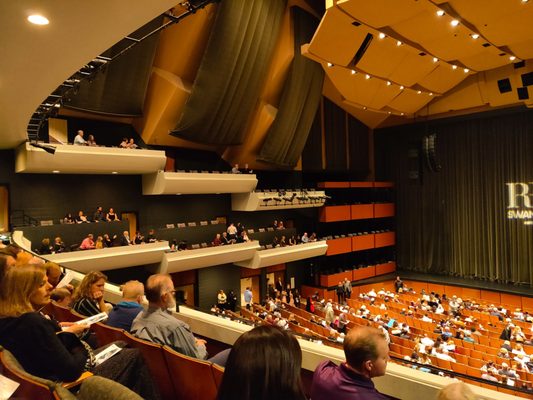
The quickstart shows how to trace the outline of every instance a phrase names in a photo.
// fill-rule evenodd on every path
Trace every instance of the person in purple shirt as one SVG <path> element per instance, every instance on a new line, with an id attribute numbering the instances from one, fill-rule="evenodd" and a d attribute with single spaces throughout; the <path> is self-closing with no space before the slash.
<path id="1" fill-rule="evenodd" d="M 114 306 L 114 307 L 110 312 L 106 324 L 113 327 L 123 329 L 129 332 L 133 321 L 138 314 L 143 310 L 142 303 L 144 295 L 144 286 L 141 282 L 134 280 L 126 282 L 122 287 L 123 300 Z"/>
<path id="2" fill-rule="evenodd" d="M 375 328 L 363 326 L 350 329 L 344 340 L 344 351 L 347 362 L 337 365 L 330 361 L 325 361 L 318 365 L 314 372 L 311 394 L 311 400 L 380 400 L 390 398 L 376 391 L 371 378 L 384 375 L 389 357 L 389 348 L 384 335 Z"/>

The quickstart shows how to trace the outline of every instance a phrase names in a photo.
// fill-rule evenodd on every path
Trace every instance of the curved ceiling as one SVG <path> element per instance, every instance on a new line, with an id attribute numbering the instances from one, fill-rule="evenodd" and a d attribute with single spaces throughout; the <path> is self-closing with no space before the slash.
<path id="1" fill-rule="evenodd" d="M 3 1 L 0 16 L 0 30 L 2 37 L 0 44 L 0 148 L 10 148 L 14 147 L 27 139 L 26 127 L 31 116 L 42 101 L 63 81 L 96 56 L 151 19 L 173 7 L 177 0 L 164 0 L 136 2 L 134 7 L 128 0 L 96 0 L 88 2 L 75 2 L 67 0 L 44 1 L 34 0 Z M 50 20 L 50 24 L 45 26 L 32 25 L 26 18 L 35 13 L 42 14 Z"/>

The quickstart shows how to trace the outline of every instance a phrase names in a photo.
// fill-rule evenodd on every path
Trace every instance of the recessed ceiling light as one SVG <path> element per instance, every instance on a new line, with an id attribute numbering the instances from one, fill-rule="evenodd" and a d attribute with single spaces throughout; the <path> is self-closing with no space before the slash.
<path id="1" fill-rule="evenodd" d="M 372 77 L 368 74 L 367 73 L 365 77 L 367 80 L 371 78 Z"/>
<path id="2" fill-rule="evenodd" d="M 47 25 L 49 24 L 49 20 L 45 17 L 41 15 L 38 14 L 34 14 L 29 16 L 28 15 L 27 19 L 30 23 L 38 25 Z"/>
<path id="3" fill-rule="evenodd" d="M 402 86 L 404 85 L 400 86 L 400 90 L 404 90 L 404 86 Z"/>
<path id="4" fill-rule="evenodd" d="M 379 34 L 379 38 L 382 39 L 383 39 L 387 36 L 383 33 L 381 31 Z"/>
<path id="5" fill-rule="evenodd" d="M 433 96 L 433 93 L 431 92 L 430 91 L 429 96 Z"/>
<path id="6" fill-rule="evenodd" d="M 511 56 L 508 58 L 512 61 L 513 61 L 517 58 L 515 56 Z"/>
<path id="7" fill-rule="evenodd" d="M 404 112 L 401 112 L 402 117 L 404 114 Z"/>
<path id="8" fill-rule="evenodd" d="M 332 63 L 328 62 L 327 65 L 328 67 L 332 67 L 334 65 Z"/>
<path id="9" fill-rule="evenodd" d="M 391 111 L 388 111 L 389 116 L 391 113 Z"/>
<path id="10" fill-rule="evenodd" d="M 523 4 L 524 3 L 526 3 L 530 0 L 521 0 Z"/>
<path id="11" fill-rule="evenodd" d="M 367 110 L 367 107 L 365 106 L 364 105 L 363 110 Z"/>
<path id="12" fill-rule="evenodd" d="M 470 35 L 472 39 L 478 39 L 480 35 L 476 33 Z"/>
<path id="13" fill-rule="evenodd" d="M 455 26 L 459 25 L 459 21 L 455 19 L 451 21 L 450 24 L 455 27 Z"/>
<path id="14" fill-rule="evenodd" d="M 354 75 L 356 74 L 356 71 L 355 70 L 351 70 L 351 74 Z"/>
<path id="15" fill-rule="evenodd" d="M 398 40 L 396 44 L 397 46 L 401 46 L 402 44 L 402 42 Z"/>
<path id="16" fill-rule="evenodd" d="M 452 69 L 455 70 L 457 69 L 457 66 L 456 65 L 452 65 Z"/>
<path id="17" fill-rule="evenodd" d="M 421 94 L 422 92 L 423 91 L 419 90 L 418 89 L 417 94 Z"/>
<path id="18" fill-rule="evenodd" d="M 112 171 L 112 174 L 118 174 L 118 172 L 116 171 Z"/>
<path id="19" fill-rule="evenodd" d="M 434 63 L 438 62 L 438 58 L 437 57 L 433 57 L 433 61 Z"/>
<path id="20" fill-rule="evenodd" d="M 52 173 L 57 174 L 61 173 L 60 172 L 59 170 L 53 170 Z"/>
<path id="21" fill-rule="evenodd" d="M 464 73 L 468 73 L 470 70 L 468 68 L 464 68 Z"/>
<path id="22" fill-rule="evenodd" d="M 387 81 L 387 86 L 390 86 L 392 83 L 389 81 Z"/>
<path id="23" fill-rule="evenodd" d="M 436 13 L 439 17 L 444 15 L 446 13 L 442 10 L 438 10 Z"/>

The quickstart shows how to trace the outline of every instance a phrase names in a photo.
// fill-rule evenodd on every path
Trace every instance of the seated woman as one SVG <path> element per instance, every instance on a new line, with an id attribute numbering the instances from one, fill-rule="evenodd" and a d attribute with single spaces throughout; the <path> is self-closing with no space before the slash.
<path id="1" fill-rule="evenodd" d="M 61 253 L 65 251 L 66 249 L 66 247 L 61 237 L 57 237 L 54 239 L 54 243 L 53 248 L 54 253 Z"/>
<path id="2" fill-rule="evenodd" d="M 98 146 L 93 135 L 91 134 L 90 134 L 86 143 L 86 145 L 96 147 Z"/>
<path id="3" fill-rule="evenodd" d="M 92 316 L 107 311 L 103 296 L 104 294 L 104 286 L 108 277 L 99 271 L 92 271 L 85 276 L 79 286 L 75 290 L 73 296 L 73 304 L 72 309 L 81 315 Z"/>
<path id="4" fill-rule="evenodd" d="M 243 400 L 268 400 L 273 399 L 296 400 L 302 400 L 306 398 L 303 391 L 301 379 L 301 366 L 302 356 L 300 347 L 295 337 L 289 332 L 274 326 L 264 325 L 255 328 L 239 337 L 231 350 L 218 394 L 218 400 L 238 399 Z"/>
<path id="5" fill-rule="evenodd" d="M 31 374 L 55 381 L 76 381 L 84 371 L 90 370 L 95 374 L 103 376 L 123 384 L 146 398 L 157 398 L 150 376 L 138 350 L 123 348 L 111 358 L 95 367 L 95 357 L 90 347 L 80 340 L 77 335 L 88 329 L 87 325 L 71 325 L 64 330 L 55 322 L 39 312 L 43 308 L 49 303 L 52 286 L 48 282 L 43 268 L 35 266 L 24 266 L 10 269 L 0 286 L 0 344 L 12 353 L 25 370 Z M 115 342 L 119 347 L 123 347 L 125 343 Z"/>
<path id="6" fill-rule="evenodd" d="M 76 218 L 76 223 L 80 224 L 81 223 L 88 223 L 90 222 L 84 214 L 84 213 L 81 209 L 78 213 L 78 216 Z"/>
<path id="7" fill-rule="evenodd" d="M 128 148 L 129 143 L 128 138 L 123 137 L 122 141 L 119 146 L 121 148 Z"/>
<path id="8" fill-rule="evenodd" d="M 106 219 L 108 222 L 117 221 L 117 222 L 120 221 L 116 213 L 115 213 L 113 208 L 110 208 L 108 213 L 106 215 Z"/>
<path id="9" fill-rule="evenodd" d="M 68 224 L 74 224 L 76 222 L 71 213 L 67 213 L 63 220 L 63 223 Z"/>
<path id="10" fill-rule="evenodd" d="M 41 243 L 41 245 L 38 251 L 40 255 L 47 255 L 52 253 L 53 248 L 50 244 L 50 239 L 48 238 L 44 238 Z"/>

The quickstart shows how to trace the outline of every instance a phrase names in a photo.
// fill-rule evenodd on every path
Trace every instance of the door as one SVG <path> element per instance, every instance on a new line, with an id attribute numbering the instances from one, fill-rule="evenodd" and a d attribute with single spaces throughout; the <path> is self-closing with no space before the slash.
<path id="1" fill-rule="evenodd" d="M 128 220 L 129 224 L 129 232 L 130 238 L 134 238 L 138 229 L 137 227 L 137 223 L 138 217 L 136 212 L 130 211 L 132 212 L 122 212 L 121 215 L 121 221 Z"/>

